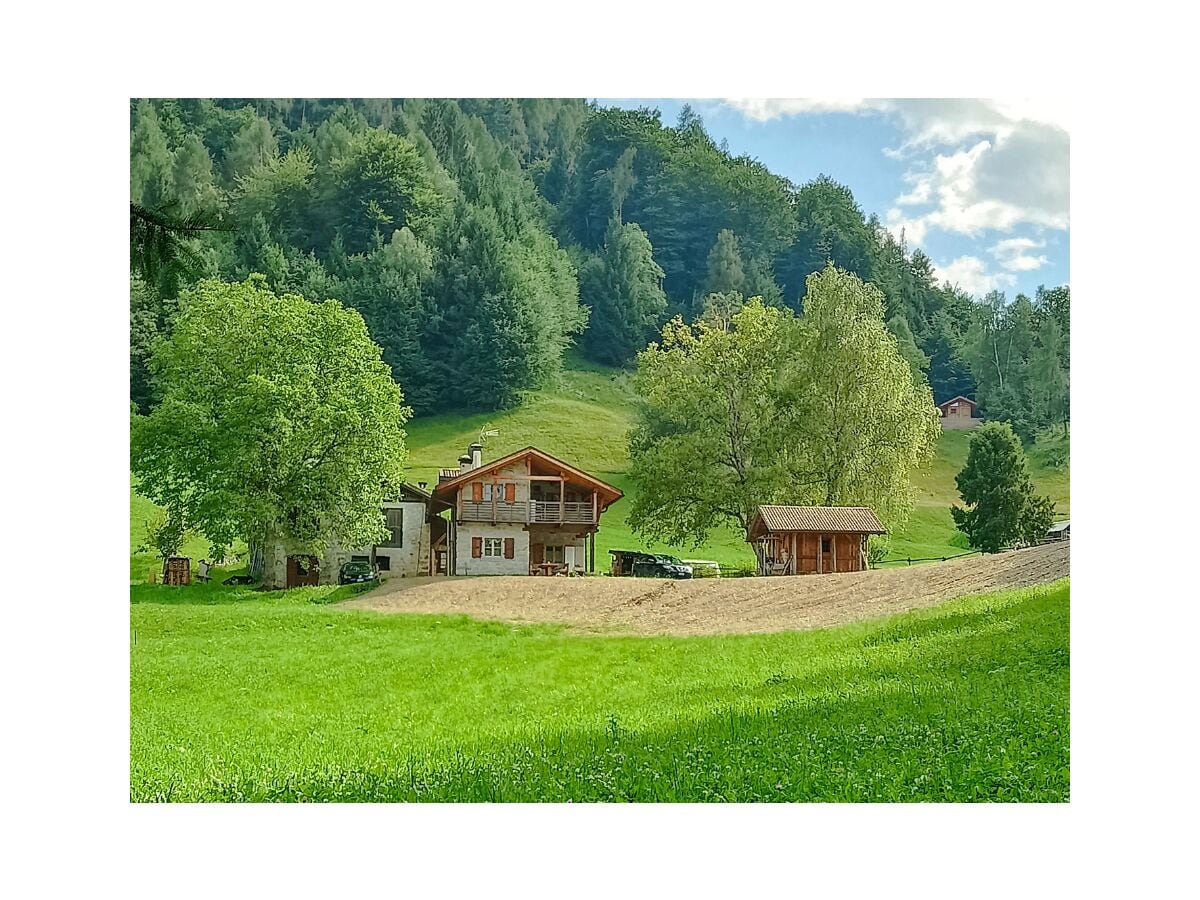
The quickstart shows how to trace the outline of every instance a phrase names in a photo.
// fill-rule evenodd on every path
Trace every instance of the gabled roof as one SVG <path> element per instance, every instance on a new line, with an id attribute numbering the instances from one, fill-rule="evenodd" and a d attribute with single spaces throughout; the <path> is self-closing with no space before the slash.
<path id="1" fill-rule="evenodd" d="M 408 499 L 414 499 L 422 502 L 426 502 L 431 499 L 431 493 L 416 486 L 409 483 L 402 483 L 398 492 L 399 500 Z"/>
<path id="2" fill-rule="evenodd" d="M 871 508 L 864 507 L 784 506 L 774 505 L 763 505 L 758 508 L 749 528 L 750 539 L 767 532 L 780 531 L 808 531 L 824 533 L 851 533 L 884 534 L 886 530 Z"/>
<path id="3" fill-rule="evenodd" d="M 528 458 L 536 459 L 546 466 L 560 471 L 578 481 L 584 482 L 593 488 L 599 496 L 602 510 L 623 497 L 623 491 L 585 472 L 534 447 L 530 446 L 514 452 L 449 479 L 439 482 L 433 489 L 433 498 L 445 500 L 453 496 L 460 487 L 478 478 L 492 475 L 501 468 L 514 462 Z"/>
<path id="4" fill-rule="evenodd" d="M 960 395 L 942 402 L 937 406 L 943 407 L 948 405 L 957 401 L 964 401 L 971 404 L 973 407 L 977 405 L 973 399 Z"/>
<path id="5" fill-rule="evenodd" d="M 1048 533 L 1057 533 L 1069 530 L 1070 526 L 1070 520 L 1055 523 L 1048 529 Z"/>

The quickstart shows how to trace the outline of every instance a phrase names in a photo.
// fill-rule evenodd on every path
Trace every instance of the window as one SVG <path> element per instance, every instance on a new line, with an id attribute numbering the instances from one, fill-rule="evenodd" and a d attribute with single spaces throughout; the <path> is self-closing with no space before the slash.
<path id="1" fill-rule="evenodd" d="M 391 535 L 379 546 L 399 548 L 403 547 L 403 509 L 397 508 L 389 508 L 384 510 L 386 518 L 386 523 Z"/>
<path id="2" fill-rule="evenodd" d="M 827 537 L 823 537 L 821 540 L 821 553 L 827 553 L 831 552 L 831 539 Z"/>
<path id="3" fill-rule="evenodd" d="M 381 571 L 390 571 L 390 557 L 386 555 L 376 555 L 376 566 Z"/>
<path id="4" fill-rule="evenodd" d="M 564 547 L 560 545 L 556 546 L 547 545 L 544 549 L 544 561 L 548 563 L 565 563 L 564 551 Z"/>
<path id="5" fill-rule="evenodd" d="M 503 557 L 503 544 L 501 538 L 483 538 L 483 557 Z"/>

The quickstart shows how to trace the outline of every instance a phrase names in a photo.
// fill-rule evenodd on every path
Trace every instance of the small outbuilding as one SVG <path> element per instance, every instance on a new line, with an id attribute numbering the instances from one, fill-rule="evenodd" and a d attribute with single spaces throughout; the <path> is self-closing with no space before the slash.
<path id="1" fill-rule="evenodd" d="M 753 545 L 758 562 L 758 575 L 821 574 L 839 572 L 853 572 L 868 569 L 867 544 L 869 536 L 885 534 L 886 530 L 871 508 L 865 507 L 827 507 L 762 505 L 758 508 L 748 530 L 747 541 Z"/>
<path id="2" fill-rule="evenodd" d="M 1070 520 L 1054 523 L 1048 530 L 1045 539 L 1047 541 L 1056 541 L 1069 540 L 1070 536 Z"/>
<path id="3" fill-rule="evenodd" d="M 942 427 L 946 429 L 967 429 L 976 427 L 981 421 L 976 415 L 977 404 L 972 399 L 959 395 L 938 405 Z"/>

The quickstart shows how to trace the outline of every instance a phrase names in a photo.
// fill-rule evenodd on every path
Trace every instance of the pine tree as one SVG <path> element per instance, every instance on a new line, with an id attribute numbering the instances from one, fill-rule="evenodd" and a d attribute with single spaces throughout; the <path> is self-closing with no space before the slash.
<path id="1" fill-rule="evenodd" d="M 666 309 L 666 297 L 662 287 L 663 271 L 653 259 L 653 249 L 643 230 L 634 223 L 622 225 L 615 217 L 609 227 L 604 248 L 599 256 L 590 256 L 579 271 L 581 301 L 591 308 L 590 326 L 584 334 L 582 344 L 588 356 L 598 362 L 610 365 L 625 365 L 632 361 L 636 353 L 644 348 Z"/>
<path id="2" fill-rule="evenodd" d="M 161 209 L 169 202 L 171 195 L 171 181 L 172 157 L 153 105 L 148 101 L 142 100 L 137 103 L 131 136 L 130 163 L 130 198 L 133 203 L 151 209 Z"/>
<path id="3" fill-rule="evenodd" d="M 227 179 L 231 186 L 236 183 L 236 178 L 249 174 L 257 167 L 264 166 L 278 156 L 278 143 L 270 124 L 266 119 L 255 116 L 240 129 L 234 138 L 224 160 Z"/>
<path id="4" fill-rule="evenodd" d="M 707 262 L 706 277 L 703 290 L 704 294 L 718 293 L 743 292 L 746 286 L 746 279 L 739 250 L 737 238 L 730 229 L 722 229 L 708 255 Z"/>
<path id="5" fill-rule="evenodd" d="M 172 192 L 180 214 L 184 216 L 217 208 L 219 199 L 214 183 L 211 157 L 200 138 L 189 134 L 176 152 L 172 174 Z"/>
<path id="6" fill-rule="evenodd" d="M 1053 502 L 1036 494 L 1028 472 L 1025 454 L 1019 439 L 1009 423 L 987 422 L 972 435 L 966 464 L 955 480 L 966 509 L 955 505 L 951 510 L 956 526 L 967 536 L 971 546 L 989 553 L 995 553 L 1017 541 L 1033 542 L 1043 536 L 1053 520 Z"/>

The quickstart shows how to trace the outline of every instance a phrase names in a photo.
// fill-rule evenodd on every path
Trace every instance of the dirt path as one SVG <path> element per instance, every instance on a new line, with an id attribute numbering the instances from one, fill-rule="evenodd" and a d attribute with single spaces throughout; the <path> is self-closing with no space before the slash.
<path id="1" fill-rule="evenodd" d="M 1051 582 L 1069 574 L 1069 541 L 990 556 L 974 556 L 942 563 L 834 575 L 676 581 L 624 578 L 541 578 L 512 576 L 392 580 L 367 596 L 338 604 L 342 607 L 390 612 L 459 613 L 486 620 L 561 623 L 582 629 L 648 634 L 694 635 L 732 633 L 756 633 L 813 628 L 871 618 L 924 607 L 958 596 Z"/>

